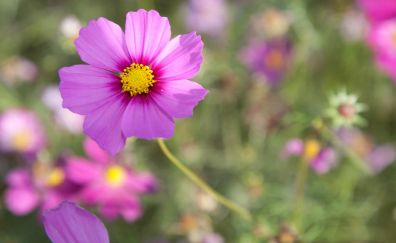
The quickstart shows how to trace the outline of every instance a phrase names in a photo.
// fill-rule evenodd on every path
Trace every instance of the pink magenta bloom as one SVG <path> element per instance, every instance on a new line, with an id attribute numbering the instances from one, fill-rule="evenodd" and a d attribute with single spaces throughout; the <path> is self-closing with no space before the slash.
<path id="1" fill-rule="evenodd" d="M 77 157 L 72 157 L 67 160 L 67 170 L 68 176 L 74 182 L 81 185 L 80 197 L 83 202 L 89 205 L 98 205 L 101 213 L 105 218 L 113 219 L 121 215 L 127 222 L 132 222 L 141 216 L 142 212 L 139 200 L 139 194 L 144 193 L 149 193 L 155 191 L 157 187 L 157 183 L 154 177 L 147 173 L 137 173 L 128 166 L 122 164 L 115 161 L 92 140 L 87 140 L 85 144 L 85 149 L 90 158 L 88 159 Z"/>
<path id="2" fill-rule="evenodd" d="M 60 89 L 63 100 L 63 106 L 78 114 L 85 115 L 84 128 L 85 133 L 97 142 L 100 146 L 111 154 L 115 154 L 123 148 L 127 137 L 136 137 L 144 139 L 169 138 L 173 136 L 174 130 L 174 119 L 187 117 L 191 116 L 194 108 L 207 94 L 207 90 L 200 85 L 189 80 L 197 74 L 201 66 L 203 44 L 200 37 L 193 33 L 178 36 L 172 39 L 170 27 L 168 19 L 160 16 L 158 12 L 154 11 L 138 10 L 140 11 L 127 13 L 125 32 L 116 24 L 104 18 L 89 22 L 87 27 L 82 28 L 75 43 L 78 52 L 82 60 L 88 64 L 77 65 L 60 69 L 59 74 L 61 82 Z"/>
<path id="3" fill-rule="evenodd" d="M 18 168 L 9 172 L 6 178 L 6 183 L 7 187 L 4 198 L 6 207 L 15 215 L 25 215 L 37 208 L 44 210 L 50 209 L 57 206 L 61 202 L 66 199 L 73 200 L 73 196 L 78 189 L 79 188 L 66 179 L 64 171 L 61 167 L 50 168 L 45 165 L 35 162 L 32 169 L 26 168 Z"/>
<path id="4" fill-rule="evenodd" d="M 40 122 L 34 113 L 30 111 L 23 109 L 9 109 L 0 115 L 0 146 L 3 151 L 12 152 L 30 153 L 35 153 L 42 149 L 45 144 L 45 134 Z"/>
<path id="5" fill-rule="evenodd" d="M 292 51 L 292 47 L 290 42 L 286 40 L 275 39 L 277 40 L 263 41 L 258 42 L 253 40 L 246 48 L 242 50 L 242 58 L 247 67 L 256 75 L 261 76 L 265 79 L 270 86 L 274 86 L 278 85 L 283 78 L 286 72 L 290 62 Z"/>
<path id="6" fill-rule="evenodd" d="M 338 156 L 336 152 L 333 148 L 329 147 L 321 147 L 319 143 L 314 140 L 310 140 L 304 141 L 300 139 L 290 139 L 285 145 L 282 152 L 281 156 L 283 159 L 287 159 L 291 156 L 302 156 L 309 161 L 311 168 L 318 174 L 325 174 L 337 165 Z"/>
<path id="7" fill-rule="evenodd" d="M 95 215 L 71 202 L 63 202 L 60 206 L 56 208 L 43 213 L 43 222 L 45 230 L 52 243 L 109 243 L 109 238 L 108 233 L 104 225 Z"/>
<path id="8" fill-rule="evenodd" d="M 375 22 L 385 20 L 394 17 L 396 17 L 396 1 L 394 0 L 357 0 L 358 4 L 363 11 L 371 21 Z"/>
<path id="9" fill-rule="evenodd" d="M 381 22 L 372 26 L 371 30 L 369 34 L 369 41 L 372 46 L 376 52 L 390 57 L 396 58 L 396 18 Z"/>

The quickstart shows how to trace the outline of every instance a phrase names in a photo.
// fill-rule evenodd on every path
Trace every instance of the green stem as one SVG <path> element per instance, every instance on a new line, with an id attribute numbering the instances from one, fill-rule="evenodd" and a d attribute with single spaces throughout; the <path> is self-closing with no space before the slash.
<path id="1" fill-rule="evenodd" d="M 292 217 L 292 221 L 296 227 L 300 222 L 303 209 L 304 197 L 305 185 L 308 172 L 308 161 L 302 157 L 299 163 L 299 165 L 294 185 L 295 185 L 294 198 L 293 202 L 294 202 L 293 212 Z"/>
<path id="2" fill-rule="evenodd" d="M 252 216 L 249 211 L 231 201 L 220 194 L 213 189 L 204 181 L 186 166 L 172 154 L 162 139 L 157 139 L 158 143 L 162 151 L 167 158 L 185 175 L 201 189 L 207 193 L 211 196 L 218 202 L 227 208 L 234 212 L 238 214 L 243 218 L 248 221 L 252 221 Z"/>

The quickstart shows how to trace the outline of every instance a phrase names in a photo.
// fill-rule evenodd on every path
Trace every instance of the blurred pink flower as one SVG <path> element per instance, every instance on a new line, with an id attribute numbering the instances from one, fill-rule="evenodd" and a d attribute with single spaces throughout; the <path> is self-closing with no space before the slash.
<path id="1" fill-rule="evenodd" d="M 42 149 L 46 142 L 46 137 L 44 131 L 40 122 L 34 113 L 28 110 L 16 108 L 12 108 L 5 111 L 0 115 L 0 146 L 3 151 L 12 152 L 18 152 L 30 154 L 33 154 L 37 152 Z"/>
<path id="2" fill-rule="evenodd" d="M 367 27 L 367 22 L 362 13 L 361 12 L 354 9 L 345 12 L 340 24 L 340 31 L 342 36 L 345 40 L 353 42 L 357 41 L 361 41 L 364 38 Z"/>
<path id="3" fill-rule="evenodd" d="M 80 197 L 83 202 L 89 205 L 97 205 L 101 214 L 108 219 L 114 219 L 121 215 L 127 222 L 132 222 L 141 216 L 142 212 L 139 199 L 139 194 L 154 192 L 157 188 L 157 182 L 153 176 L 146 172 L 140 173 L 135 172 L 131 167 L 116 161 L 105 152 L 92 140 L 88 139 L 85 143 L 85 150 L 89 158 L 71 157 L 67 159 L 67 176 L 74 182 L 82 186 L 80 193 Z"/>
<path id="4" fill-rule="evenodd" d="M 370 21 L 375 22 L 382 21 L 391 18 L 396 17 L 396 1 L 394 0 L 357 0 L 357 2 L 360 7 L 369 19 Z"/>
<path id="5" fill-rule="evenodd" d="M 224 33 L 228 21 L 228 17 L 227 4 L 225 0 L 189 0 L 184 12 L 187 27 L 189 30 L 207 34 L 214 37 L 221 37 Z"/>
<path id="6" fill-rule="evenodd" d="M 38 75 L 38 69 L 36 65 L 31 61 L 23 57 L 15 56 L 11 57 L 1 64 L 0 69 L 0 80 L 8 85 L 12 85 L 23 82 L 30 82 L 34 80 Z"/>
<path id="7" fill-rule="evenodd" d="M 371 138 L 358 129 L 348 129 L 344 128 L 339 130 L 338 134 L 342 142 L 344 143 L 360 156 L 366 164 L 373 174 L 377 174 L 387 167 L 389 165 L 396 160 L 396 147 L 390 144 L 376 145 L 372 142 Z"/>
<path id="8" fill-rule="evenodd" d="M 247 47 L 243 49 L 241 55 L 244 62 L 251 72 L 255 75 L 262 76 L 270 86 L 274 86 L 278 85 L 283 78 L 286 72 L 290 62 L 292 55 L 292 47 L 291 42 L 285 39 L 274 39 L 276 40 L 264 41 L 252 41 Z"/>
<path id="9" fill-rule="evenodd" d="M 369 41 L 373 48 L 375 52 L 384 55 L 394 58 L 396 58 L 396 18 L 384 21 L 383 21 L 372 26 L 372 27 L 369 33 Z"/>
<path id="10" fill-rule="evenodd" d="M 337 153 L 333 148 L 329 147 L 321 147 L 319 143 L 315 140 L 310 139 L 304 142 L 303 140 L 299 139 L 290 139 L 283 148 L 281 156 L 283 159 L 287 159 L 291 156 L 297 156 L 304 157 L 309 162 L 312 169 L 318 174 L 325 174 L 337 165 L 338 157 Z"/>
<path id="11" fill-rule="evenodd" d="M 18 168 L 10 171 L 6 177 L 6 183 L 7 187 L 4 196 L 6 208 L 16 215 L 25 215 L 37 208 L 44 210 L 50 209 L 57 206 L 61 202 L 66 199 L 75 200 L 75 192 L 79 189 L 78 186 L 68 181 L 62 167 L 49 167 L 45 163 L 37 162 L 32 165 L 32 168 Z"/>
<path id="12" fill-rule="evenodd" d="M 63 128 L 72 133 L 81 133 L 83 129 L 83 125 L 84 117 L 75 113 L 74 113 L 69 110 L 62 107 L 62 98 L 58 86 L 48 86 L 44 91 L 42 95 L 42 100 L 47 107 L 54 113 L 56 123 L 60 125 Z"/>
<path id="13" fill-rule="evenodd" d="M 63 68 L 59 70 L 61 94 L 63 98 L 63 106 L 78 114 L 85 115 L 84 132 L 93 139 L 104 149 L 113 155 L 117 153 L 124 147 L 127 137 L 136 137 L 144 139 L 169 138 L 173 136 L 175 124 L 173 120 L 192 116 L 194 107 L 206 96 L 207 90 L 197 83 L 190 81 L 199 71 L 203 59 L 202 55 L 203 43 L 200 36 L 193 33 L 178 36 L 172 39 L 168 18 L 162 17 L 154 10 L 148 11 L 142 10 L 127 13 L 125 32 L 116 24 L 104 18 L 100 18 L 89 22 L 88 26 L 81 29 L 79 36 L 74 43 L 82 60 L 87 63 Z"/>

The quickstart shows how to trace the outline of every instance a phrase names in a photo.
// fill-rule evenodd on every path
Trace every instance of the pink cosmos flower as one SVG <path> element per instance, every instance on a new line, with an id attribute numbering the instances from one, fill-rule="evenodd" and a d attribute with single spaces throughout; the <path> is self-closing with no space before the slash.
<path id="1" fill-rule="evenodd" d="M 127 137 L 136 137 L 144 139 L 171 138 L 174 132 L 174 119 L 191 116 L 194 108 L 207 94 L 207 90 L 200 85 L 189 80 L 197 74 L 201 66 L 203 44 L 200 37 L 193 33 L 178 36 L 172 39 L 168 18 L 162 17 L 155 11 L 138 10 L 127 14 L 125 32 L 116 24 L 104 18 L 100 18 L 89 22 L 87 27 L 82 28 L 75 43 L 78 52 L 81 58 L 86 64 L 77 65 L 60 69 L 59 74 L 61 82 L 60 89 L 63 100 L 63 106 L 78 114 L 85 115 L 84 128 L 85 133 L 97 142 L 100 146 L 111 154 L 115 154 L 123 148 Z"/>
<path id="2" fill-rule="evenodd" d="M 6 208 L 16 215 L 25 215 L 37 208 L 44 210 L 50 209 L 57 206 L 61 202 L 66 199 L 75 200 L 73 196 L 79 188 L 65 178 L 65 174 L 62 167 L 56 167 L 52 168 L 41 162 L 36 162 L 32 168 L 18 168 L 10 171 L 6 178 L 6 183 L 7 187 L 4 196 Z"/>
<path id="3" fill-rule="evenodd" d="M 283 78 L 286 72 L 289 65 L 292 54 L 292 45 L 288 40 L 284 39 L 275 39 L 277 40 L 263 41 L 252 41 L 246 48 L 242 50 L 242 58 L 247 67 L 256 75 L 263 77 L 270 86 L 274 86 L 278 85 Z"/>
<path id="4" fill-rule="evenodd" d="M 385 20 L 396 16 L 396 1 L 392 0 L 357 0 L 358 4 L 365 14 L 366 14 L 370 21 L 375 22 Z"/>
<path id="5" fill-rule="evenodd" d="M 83 202 L 89 205 L 98 205 L 101 214 L 108 219 L 113 219 L 121 215 L 126 221 L 131 222 L 135 220 L 141 216 L 142 212 L 138 196 L 142 193 L 147 193 L 155 191 L 157 187 L 157 183 L 154 177 L 147 173 L 137 173 L 128 166 L 122 164 L 116 161 L 100 148 L 94 141 L 89 139 L 85 143 L 85 149 L 89 157 L 88 159 L 77 157 L 72 157 L 67 160 L 67 176 L 75 183 L 81 185 L 80 197 Z"/>
<path id="6" fill-rule="evenodd" d="M 318 174 L 325 174 L 337 165 L 338 156 L 336 152 L 333 148 L 329 147 L 321 147 L 319 143 L 315 140 L 310 140 L 304 141 L 300 139 L 290 139 L 285 145 L 282 152 L 281 156 L 283 159 L 287 159 L 291 156 L 302 156 L 309 161 L 311 168 Z"/>
<path id="7" fill-rule="evenodd" d="M 30 154 L 33 154 L 39 151 L 45 144 L 46 137 L 43 129 L 40 122 L 34 113 L 30 111 L 23 109 L 18 109 L 16 108 L 7 110 L 0 115 L 0 147 L 3 151 L 12 152 L 18 152 Z"/>

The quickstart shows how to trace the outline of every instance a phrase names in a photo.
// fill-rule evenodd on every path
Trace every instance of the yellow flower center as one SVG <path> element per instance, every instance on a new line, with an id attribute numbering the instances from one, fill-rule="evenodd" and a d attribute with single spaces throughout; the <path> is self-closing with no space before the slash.
<path id="1" fill-rule="evenodd" d="M 153 72 L 149 66 L 141 64 L 132 63 L 129 67 L 125 68 L 120 75 L 122 87 L 122 92 L 129 92 L 131 96 L 143 94 L 147 94 L 156 81 L 154 78 Z"/>
<path id="2" fill-rule="evenodd" d="M 59 185 L 64 181 L 65 177 L 64 172 L 59 168 L 53 168 L 48 175 L 47 180 L 47 185 L 51 187 L 55 187 Z"/>
<path id="3" fill-rule="evenodd" d="M 25 131 L 21 131 L 14 135 L 14 136 L 12 140 L 12 143 L 15 148 L 19 151 L 23 151 L 27 150 L 30 144 L 31 144 L 32 138 L 30 133 Z"/>
<path id="4" fill-rule="evenodd" d="M 279 70 L 283 68 L 285 64 L 285 61 L 282 52 L 278 50 L 274 50 L 270 51 L 266 56 L 264 62 L 265 65 L 269 68 L 273 70 Z"/>
<path id="5" fill-rule="evenodd" d="M 108 168 L 106 172 L 106 180 L 109 185 L 114 186 L 118 186 L 122 184 L 126 179 L 127 175 L 125 169 L 122 167 L 118 165 L 113 165 L 109 167 Z"/>
<path id="6" fill-rule="evenodd" d="M 319 142 L 317 140 L 311 139 L 307 139 L 309 140 L 305 141 L 304 147 L 304 151 L 303 156 L 305 159 L 309 161 L 315 158 L 320 151 L 321 147 Z"/>

